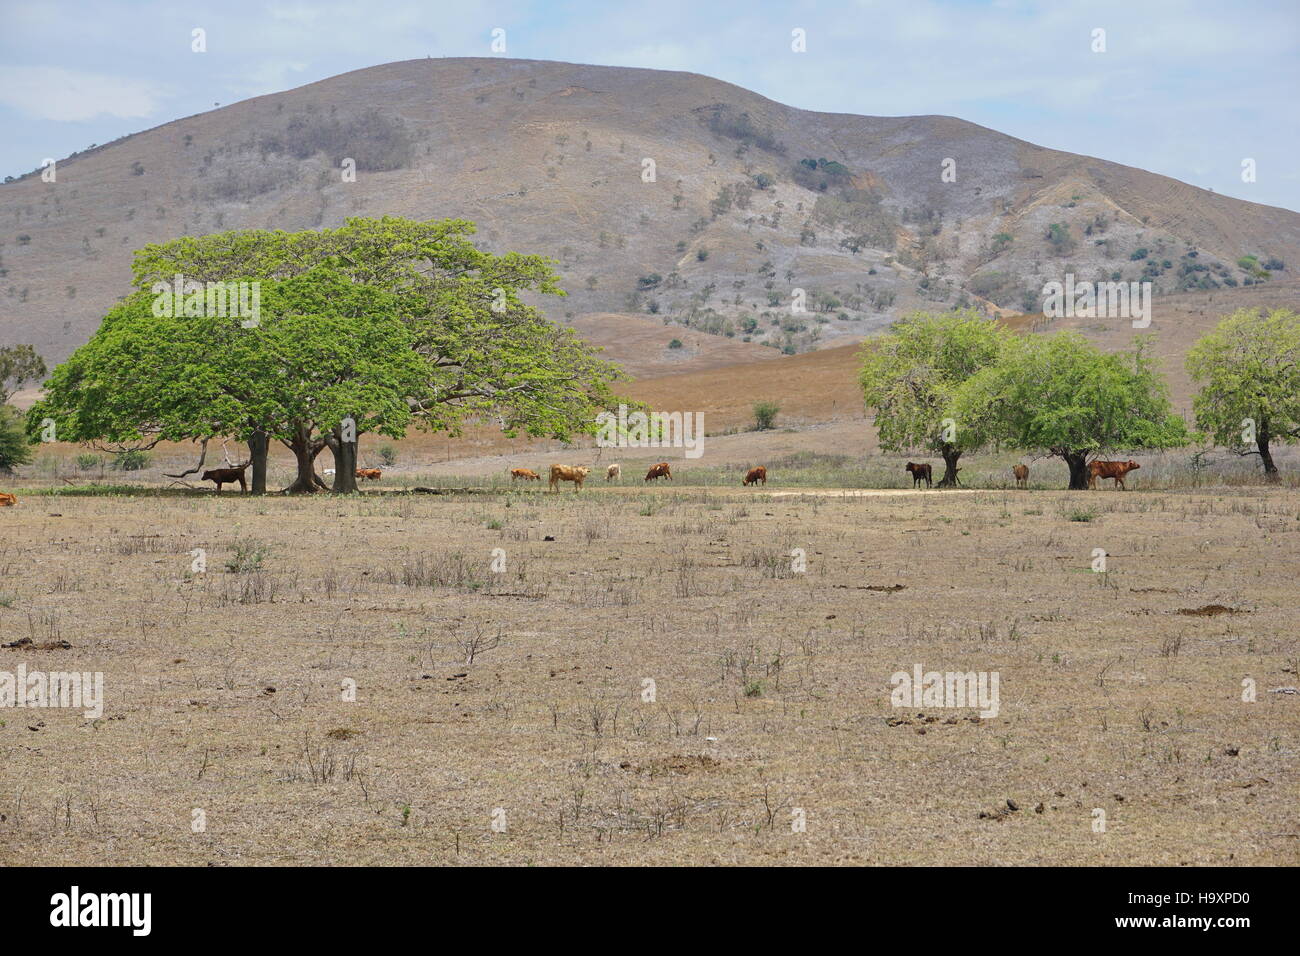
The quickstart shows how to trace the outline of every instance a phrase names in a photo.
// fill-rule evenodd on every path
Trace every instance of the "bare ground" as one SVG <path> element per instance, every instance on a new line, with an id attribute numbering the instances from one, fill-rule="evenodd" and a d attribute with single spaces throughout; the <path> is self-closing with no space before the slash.
<path id="1" fill-rule="evenodd" d="M 1299 696 L 1273 691 L 1298 684 L 1294 583 L 1300 570 L 1300 491 L 1242 488 L 1213 493 L 908 492 L 848 499 L 827 493 L 589 488 L 580 496 L 535 491 L 457 498 L 373 494 L 353 499 L 28 496 L 0 517 L 0 637 L 33 644 L 0 650 L 0 669 L 103 671 L 106 701 L 99 721 L 65 710 L 0 710 L 0 862 L 7 864 L 852 863 L 1279 864 L 1300 862 Z M 891 674 L 923 668 L 1000 673 L 1000 714 L 976 722 L 974 710 L 890 706 Z M 266 548 L 258 570 L 226 571 L 239 542 Z M 191 573 L 192 549 L 206 550 L 207 573 Z M 1091 570 L 1094 548 L 1109 552 L 1107 573 Z M 1242 702 L 1244 679 L 1257 682 L 1257 702 Z M 504 549 L 505 572 L 490 571 L 493 549 Z M 806 572 L 791 570 L 795 548 L 806 554 Z M 807 832 L 793 832 L 794 809 L 803 810 Z M 1069 520 L 1085 504 L 1093 520 Z"/>

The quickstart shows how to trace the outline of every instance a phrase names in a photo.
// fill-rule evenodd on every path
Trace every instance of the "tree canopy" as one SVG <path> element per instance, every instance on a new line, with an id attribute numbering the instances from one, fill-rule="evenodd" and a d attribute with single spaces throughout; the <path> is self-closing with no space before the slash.
<path id="1" fill-rule="evenodd" d="M 948 469 L 940 484 L 953 485 L 957 480 L 957 461 L 961 454 L 980 448 L 986 437 L 953 416 L 952 401 L 958 387 L 975 373 L 997 361 L 1010 334 L 975 310 L 966 309 L 939 314 L 916 311 L 902 318 L 885 333 L 864 343 L 859 379 L 867 406 L 876 409 L 876 422 L 881 448 L 898 453 L 916 449 L 942 454 Z"/>
<path id="2" fill-rule="evenodd" d="M 1221 445 L 1241 454 L 1259 454 L 1266 474 L 1272 476 L 1278 472 L 1270 451 L 1274 442 L 1293 443 L 1300 439 L 1300 315 L 1287 308 L 1269 310 L 1243 309 L 1229 315 L 1191 348 L 1186 358 L 1187 369 L 1200 389 L 1193 402 L 1197 425 Z"/>
<path id="3" fill-rule="evenodd" d="M 394 297 L 383 290 L 355 283 L 322 265 L 306 274 L 263 284 L 260 323 L 247 329 L 236 318 L 215 316 L 156 316 L 149 296 L 138 292 L 114 308 L 92 340 L 56 369 L 47 386 L 47 396 L 29 412 L 28 434 L 37 434 L 45 417 L 55 420 L 57 437 L 67 441 L 159 442 L 231 435 L 246 440 L 256 428 L 293 449 L 300 463 L 299 480 L 311 481 L 310 464 L 345 417 L 354 420 L 357 434 L 373 431 L 400 437 L 413 415 L 407 396 L 422 388 L 425 365 L 413 349 L 410 329 L 394 315 Z"/>
<path id="4" fill-rule="evenodd" d="M 555 325 L 521 297 L 527 292 L 563 295 L 549 260 L 539 256 L 486 253 L 472 245 L 473 223 L 457 220 L 422 223 L 388 216 L 382 219 L 351 219 L 341 228 L 293 233 L 253 230 L 178 239 L 139 250 L 132 267 L 137 291 L 111 310 L 94 339 L 53 373 L 43 402 L 29 414 L 29 435 L 44 417 L 54 417 L 61 440 L 127 442 L 197 439 L 228 435 L 250 441 L 256 463 L 255 436 L 276 438 L 295 450 L 300 474 L 291 490 L 307 491 L 320 483 L 309 463 L 327 446 L 336 454 L 336 490 L 354 490 L 355 436 L 374 431 L 399 437 L 410 424 L 457 434 L 469 419 L 494 418 L 505 431 L 563 439 L 595 429 L 595 413 L 618 404 L 612 386 L 623 374 L 568 329 Z M 238 316 L 208 314 L 211 308 L 174 309 L 175 317 L 157 315 L 156 300 L 176 286 L 178 275 L 184 283 L 259 283 L 261 319 L 246 329 Z"/>
<path id="5" fill-rule="evenodd" d="M 1131 449 L 1157 449 L 1182 447 L 1192 439 L 1185 422 L 1171 411 L 1166 385 L 1154 367 L 1148 339 L 1136 339 L 1132 350 L 1104 354 L 1076 332 L 1063 332 L 1050 335 L 1011 338 L 999 361 L 974 375 L 958 390 L 953 405 L 957 417 L 994 443 L 1064 459 L 1070 470 L 1070 489 L 1087 488 L 1087 462 L 1099 454 Z"/>

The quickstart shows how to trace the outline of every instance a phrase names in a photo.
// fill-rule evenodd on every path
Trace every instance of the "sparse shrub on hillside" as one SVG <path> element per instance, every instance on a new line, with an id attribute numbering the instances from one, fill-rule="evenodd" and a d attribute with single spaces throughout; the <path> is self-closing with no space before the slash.
<path id="1" fill-rule="evenodd" d="M 323 152 L 331 164 L 337 165 L 344 158 L 355 159 L 358 171 L 387 171 L 406 167 L 411 161 L 413 146 L 410 134 L 400 120 L 374 110 L 341 119 L 309 110 L 292 118 L 282 131 L 262 136 L 255 145 L 264 154 L 283 154 L 301 160 Z"/>
<path id="2" fill-rule="evenodd" d="M 696 255 L 697 261 L 704 262 L 709 258 L 710 252 L 708 248 L 702 246 L 697 250 Z"/>
<path id="3" fill-rule="evenodd" d="M 756 431 L 769 430 L 774 427 L 775 420 L 780 410 L 779 403 L 765 400 L 754 403 L 753 410 Z"/>
<path id="4" fill-rule="evenodd" d="M 680 349 L 684 346 L 680 339 L 675 338 L 670 341 L 668 348 L 673 350 Z"/>
<path id="5" fill-rule="evenodd" d="M 799 161 L 793 168 L 793 178 L 797 184 L 807 189 L 820 192 L 826 192 L 830 189 L 848 185 L 851 180 L 851 171 L 841 163 L 823 158 L 816 159 L 806 158 Z"/>
<path id="6" fill-rule="evenodd" d="M 379 448 L 377 452 L 378 456 L 385 467 L 391 467 L 396 464 L 398 457 L 396 447 L 390 444 L 385 444 Z"/>
<path id="7" fill-rule="evenodd" d="M 228 168 L 221 174 L 209 181 L 204 192 L 209 199 L 221 201 L 246 201 L 268 193 L 296 179 L 297 173 L 290 167 L 262 164 L 253 166 L 242 166 L 238 169 Z"/>
<path id="8" fill-rule="evenodd" d="M 1000 306 L 1006 307 L 1014 302 L 1019 292 L 1018 284 L 1014 276 L 1001 272 L 985 272 L 974 275 L 967 286 L 974 294 L 991 301 Z"/>
<path id="9" fill-rule="evenodd" d="M 738 112 L 732 107 L 726 104 L 718 104 L 705 110 L 703 119 L 706 126 L 715 134 L 739 141 L 744 144 L 779 154 L 785 154 L 785 147 L 771 131 L 759 127 L 747 112 Z"/>
<path id="10" fill-rule="evenodd" d="M 1045 237 L 1047 241 L 1056 255 L 1065 255 L 1073 251 L 1076 246 L 1076 242 L 1070 234 L 1069 225 L 1062 223 L 1053 223 L 1049 227 Z"/>
<path id="11" fill-rule="evenodd" d="M 104 460 L 101 455 L 93 453 L 83 453 L 76 456 L 76 463 L 79 470 L 84 471 L 90 471 L 100 466 Z"/>
<path id="12" fill-rule="evenodd" d="M 813 208 L 813 219 L 831 226 L 843 228 L 854 236 L 859 243 L 880 249 L 893 250 L 899 225 L 894 216 L 884 207 L 881 195 L 873 190 L 847 189 L 836 195 L 824 195 L 818 198 Z"/>

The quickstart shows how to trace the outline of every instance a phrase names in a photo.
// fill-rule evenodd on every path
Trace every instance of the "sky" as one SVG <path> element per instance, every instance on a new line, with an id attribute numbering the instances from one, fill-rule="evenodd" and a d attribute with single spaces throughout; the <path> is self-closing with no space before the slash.
<path id="1" fill-rule="evenodd" d="M 1034 143 L 1136 166 L 1228 195 L 1300 211 L 1300 0 L 858 0 L 787 2 L 712 0 L 430 2 L 267 0 L 82 0 L 75 2 L 0 0 L 0 175 L 18 175 L 77 150 L 257 95 L 281 91 L 366 66 L 420 57 L 497 56 L 690 71 L 725 80 L 797 108 L 869 115 L 954 115 Z M 494 30 L 504 30 L 505 52 L 492 51 Z M 792 50 L 794 30 L 804 31 L 806 51 Z M 202 29 L 206 51 L 194 51 L 194 30 Z M 1254 182 L 1243 180 L 1244 161 L 1253 160 Z"/>

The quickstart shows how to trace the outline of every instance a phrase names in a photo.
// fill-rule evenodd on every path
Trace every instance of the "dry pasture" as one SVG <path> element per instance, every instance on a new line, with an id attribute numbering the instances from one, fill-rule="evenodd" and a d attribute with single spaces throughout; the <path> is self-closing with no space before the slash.
<path id="1" fill-rule="evenodd" d="M 30 494 L 0 514 L 0 644 L 0 671 L 102 671 L 106 688 L 101 719 L 62 709 L 0 709 L 0 864 L 1228 864 L 1300 863 L 1300 696 L 1273 691 L 1299 685 L 1294 583 L 1300 576 L 1300 490 L 1261 488 L 1103 493 L 980 491 L 846 497 L 840 492 L 588 487 L 580 495 L 532 490 L 442 497 L 374 492 L 351 498 L 286 499 L 148 492 L 135 495 Z M 973 710 L 890 706 L 890 675 L 914 668 L 999 673 L 999 715 L 975 721 Z M 1242 702 L 1244 679 L 1257 683 L 1257 701 Z M 1108 552 L 1106 571 L 1092 570 L 1095 548 Z"/>

